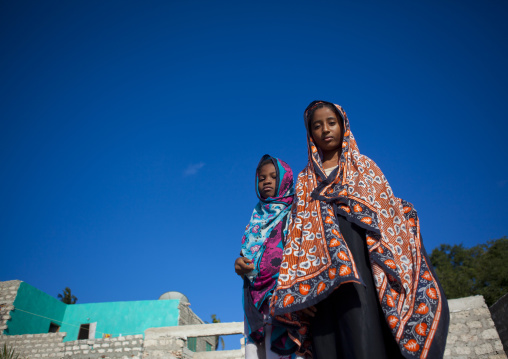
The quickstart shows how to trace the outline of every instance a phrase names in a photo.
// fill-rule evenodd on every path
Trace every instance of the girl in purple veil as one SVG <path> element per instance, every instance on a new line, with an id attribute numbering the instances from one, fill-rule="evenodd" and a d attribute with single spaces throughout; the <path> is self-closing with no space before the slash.
<path id="1" fill-rule="evenodd" d="M 269 303 L 278 278 L 285 240 L 287 222 L 293 200 L 294 191 L 292 170 L 285 162 L 269 155 L 264 155 L 257 166 L 255 180 L 255 190 L 259 201 L 255 207 L 242 239 L 241 256 L 235 262 L 235 272 L 244 278 L 243 302 L 245 315 L 246 359 L 269 358 L 288 358 L 296 351 L 296 346 L 287 336 L 287 330 L 272 323 L 269 313 Z"/>

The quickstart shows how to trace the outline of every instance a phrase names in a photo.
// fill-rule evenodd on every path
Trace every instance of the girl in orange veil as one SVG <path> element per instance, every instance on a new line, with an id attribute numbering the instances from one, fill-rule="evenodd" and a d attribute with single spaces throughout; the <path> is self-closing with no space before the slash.
<path id="1" fill-rule="evenodd" d="M 300 353 L 311 352 L 306 340 L 312 332 L 312 353 L 318 358 L 442 358 L 448 330 L 449 314 L 446 299 L 423 246 L 417 213 L 412 204 L 395 196 L 380 168 L 369 158 L 360 153 L 345 112 L 340 106 L 324 101 L 314 101 L 305 110 L 304 117 L 307 133 L 309 162 L 306 167 L 298 176 L 288 235 L 278 281 L 272 300 L 272 313 L 290 328 L 291 337 L 300 347 Z M 318 310 L 309 321 L 302 321 L 298 313 L 314 307 Z"/>

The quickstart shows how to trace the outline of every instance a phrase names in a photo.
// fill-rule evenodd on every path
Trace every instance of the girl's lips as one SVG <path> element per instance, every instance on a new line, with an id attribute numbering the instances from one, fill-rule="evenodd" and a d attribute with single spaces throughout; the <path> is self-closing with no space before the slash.
<path id="1" fill-rule="evenodd" d="M 323 141 L 328 142 L 332 141 L 333 139 L 333 137 L 329 136 L 330 137 L 325 137 L 323 140 Z"/>

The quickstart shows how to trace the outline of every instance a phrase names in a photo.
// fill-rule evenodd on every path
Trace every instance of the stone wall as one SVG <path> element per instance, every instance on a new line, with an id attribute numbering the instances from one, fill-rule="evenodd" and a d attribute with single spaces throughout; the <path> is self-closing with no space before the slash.
<path id="1" fill-rule="evenodd" d="M 61 342 L 66 333 L 49 333 L 45 334 L 38 334 L 16 335 L 8 336 L 10 335 L 4 335 L 0 336 L 0 346 L 3 346 L 5 342 L 9 348 L 13 348 L 17 354 L 20 354 L 20 358 L 26 359 L 39 358 L 63 358 L 63 354 L 64 344 Z"/>
<path id="2" fill-rule="evenodd" d="M 245 357 L 245 352 L 243 348 L 239 350 L 211 351 L 192 352 L 187 349 L 187 342 L 188 338 L 198 337 L 213 337 L 221 335 L 231 335 L 243 333 L 244 326 L 242 322 L 230 323 L 200 324 L 194 325 L 187 325 L 170 327 L 152 328 L 145 330 L 145 336 L 143 358 L 148 359 L 176 358 L 183 359 L 240 359 Z"/>
<path id="3" fill-rule="evenodd" d="M 178 326 L 188 325 L 205 324 L 189 307 L 189 303 L 184 303 L 180 302 L 178 309 L 179 309 L 179 313 Z M 198 337 L 196 343 L 196 351 L 199 352 L 206 351 L 206 342 L 215 350 L 217 338 L 212 336 L 208 336 L 206 337 Z"/>
<path id="4" fill-rule="evenodd" d="M 141 359 L 143 348 L 143 335 L 139 335 L 89 340 L 91 339 L 62 342 L 66 333 L 49 333 L 45 334 L 37 334 L 15 335 L 11 336 L 5 335 L 0 335 L 0 346 L 3 346 L 5 342 L 9 348 L 14 348 L 16 353 L 20 354 L 20 358 L 27 359 L 49 358 L 60 359 L 66 359 L 70 358 L 77 359 Z"/>
<path id="5" fill-rule="evenodd" d="M 141 359 L 143 350 L 143 334 L 131 335 L 120 337 L 109 338 L 89 339 L 64 342 L 64 355 L 60 358 L 87 359 L 97 359 L 101 358 L 108 359 L 122 359 L 126 358 L 133 359 Z"/>
<path id="6" fill-rule="evenodd" d="M 179 311 L 178 326 L 185 325 L 204 324 L 204 323 L 189 307 L 189 303 L 182 303 L 181 301 L 178 307 Z"/>
<path id="7" fill-rule="evenodd" d="M 505 351 L 508 355 L 508 292 L 500 299 L 489 308 L 494 322 Z"/>
<path id="8" fill-rule="evenodd" d="M 14 308 L 13 303 L 16 297 L 19 286 L 22 281 L 16 280 L 12 280 L 10 281 L 4 281 L 0 282 L 0 334 L 3 334 L 7 328 L 7 321 L 11 318 L 10 313 Z"/>
<path id="9" fill-rule="evenodd" d="M 450 314 L 450 325 L 444 359 L 506 359 L 507 357 L 503 349 L 500 339 L 490 315 L 490 312 L 482 296 L 474 296 L 464 298 L 449 300 Z"/>

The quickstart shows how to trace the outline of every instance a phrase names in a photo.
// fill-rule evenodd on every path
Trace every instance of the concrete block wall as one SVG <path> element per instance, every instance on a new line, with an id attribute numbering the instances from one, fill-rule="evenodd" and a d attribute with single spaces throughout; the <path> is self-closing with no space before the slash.
<path id="1" fill-rule="evenodd" d="M 12 280 L 8 281 L 0 281 L 0 304 L 7 303 L 13 303 L 16 297 L 18 289 L 20 285 L 21 281 L 17 280 Z"/>
<path id="2" fill-rule="evenodd" d="M 507 359 L 497 331 L 491 317 L 490 312 L 484 300 L 483 296 L 474 296 L 464 298 L 449 300 L 450 314 L 450 324 L 444 358 L 449 359 Z"/>
<path id="3" fill-rule="evenodd" d="M 178 309 L 179 309 L 179 313 L 178 326 L 185 325 L 205 324 L 189 307 L 188 303 L 184 304 L 180 303 Z M 217 338 L 213 336 L 206 337 L 198 337 L 196 343 L 196 351 L 201 352 L 206 351 L 206 343 L 212 346 L 213 350 L 215 350 L 215 346 L 216 344 Z"/>
<path id="4" fill-rule="evenodd" d="M 505 351 L 508 355 L 508 292 L 500 299 L 489 308 L 491 313 L 492 318 L 494 322 Z"/>
<path id="5" fill-rule="evenodd" d="M 181 301 L 178 307 L 179 311 L 178 325 L 187 325 L 200 324 L 204 324 L 204 322 L 189 308 L 189 304 L 187 303 L 182 304 Z"/>
<path id="6" fill-rule="evenodd" d="M 17 280 L 13 280 L 9 281 L 4 281 L 0 282 L 0 335 L 7 329 L 7 321 L 11 318 L 10 313 L 14 308 L 13 303 L 16 297 L 18 289 L 20 285 L 21 281 Z"/>
<path id="7" fill-rule="evenodd" d="M 187 325 L 168 327 L 154 328 L 146 329 L 145 334 L 143 359 L 161 358 L 198 359 L 242 359 L 245 355 L 244 350 L 209 351 L 194 352 L 187 350 L 187 339 L 200 336 L 213 337 L 219 335 L 229 335 L 238 334 L 243 332 L 243 322 L 234 322 L 230 323 L 223 323 Z"/>
<path id="8" fill-rule="evenodd" d="M 97 339 L 91 340 L 90 339 L 71 341 L 63 343 L 62 341 L 67 333 L 48 333 L 46 334 L 38 334 L 16 335 L 12 336 L 4 335 L 0 336 L 0 346 L 3 346 L 5 342 L 9 348 L 13 348 L 17 354 L 20 354 L 20 358 L 27 359 L 37 359 L 41 358 L 56 359 L 69 359 L 67 358 L 79 359 L 141 359 L 143 351 L 143 335 L 137 335 L 121 337 Z"/>
<path id="9" fill-rule="evenodd" d="M 171 358 L 169 359 L 177 358 L 181 359 L 190 357 L 193 354 L 186 347 L 186 342 L 184 339 L 167 335 L 169 336 L 151 337 L 147 337 L 144 343 L 144 358 L 156 359 L 163 358 Z M 158 330 L 162 330 L 161 328 L 157 328 Z"/>
<path id="10" fill-rule="evenodd" d="M 15 349 L 15 352 L 21 356 L 19 357 L 25 359 L 50 358 L 63 358 L 62 352 L 64 347 L 62 340 L 66 333 L 48 333 L 46 334 L 38 334 L 16 335 L 8 336 L 10 335 L 0 335 L 0 346 L 4 347 L 4 342 L 10 348 Z"/>
<path id="11" fill-rule="evenodd" d="M 141 359 L 143 351 L 143 334 L 138 335 L 130 335 L 122 337 L 91 339 L 87 339 L 65 342 L 61 358 L 86 359 L 127 359 Z"/>

